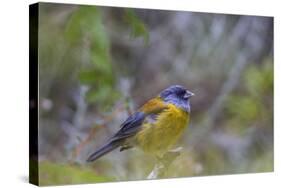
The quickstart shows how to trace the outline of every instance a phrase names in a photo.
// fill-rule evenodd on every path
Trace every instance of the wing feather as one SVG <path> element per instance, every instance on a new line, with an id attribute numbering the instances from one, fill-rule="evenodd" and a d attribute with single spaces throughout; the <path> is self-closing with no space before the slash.
<path id="1" fill-rule="evenodd" d="M 145 118 L 145 114 L 141 112 L 137 112 L 129 117 L 128 118 L 125 122 L 121 124 L 121 128 L 120 129 L 111 139 L 111 141 L 114 141 L 127 138 L 132 136 L 136 134 L 141 127 L 142 123 L 143 122 Z"/>
<path id="2" fill-rule="evenodd" d="M 139 109 L 139 111 L 134 114 L 130 116 L 129 116 L 125 122 L 121 124 L 120 129 L 110 140 L 111 141 L 120 141 L 133 136 L 140 130 L 142 125 L 145 120 L 150 118 L 150 119 L 156 116 L 162 111 L 167 108 L 166 104 L 161 100 L 162 99 L 158 97 L 149 101 Z"/>

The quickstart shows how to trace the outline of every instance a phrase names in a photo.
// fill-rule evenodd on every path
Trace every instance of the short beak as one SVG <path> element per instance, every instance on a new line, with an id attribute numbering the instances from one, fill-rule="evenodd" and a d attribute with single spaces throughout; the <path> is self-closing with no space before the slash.
<path id="1" fill-rule="evenodd" d="M 187 99 L 195 95 L 195 94 L 189 91 L 186 91 L 186 93 L 184 97 L 185 98 Z"/>
<path id="2" fill-rule="evenodd" d="M 190 95 L 190 97 L 195 96 L 195 94 L 191 92 L 189 93 Z"/>

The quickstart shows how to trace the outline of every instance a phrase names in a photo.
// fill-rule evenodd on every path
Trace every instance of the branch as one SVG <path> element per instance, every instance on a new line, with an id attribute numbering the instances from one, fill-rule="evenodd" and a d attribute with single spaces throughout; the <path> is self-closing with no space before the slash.
<path id="1" fill-rule="evenodd" d="M 166 171 L 169 167 L 172 162 L 179 156 L 183 148 L 182 147 L 178 147 L 177 149 L 171 150 L 164 154 L 162 158 L 158 158 L 156 163 L 152 171 L 151 171 L 147 177 L 147 179 L 157 179 L 163 177 L 164 177 Z"/>

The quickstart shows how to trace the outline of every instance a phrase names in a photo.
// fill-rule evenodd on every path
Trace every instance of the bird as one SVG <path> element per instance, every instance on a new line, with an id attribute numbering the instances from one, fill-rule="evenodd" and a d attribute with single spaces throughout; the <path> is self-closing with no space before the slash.
<path id="1" fill-rule="evenodd" d="M 185 130 L 189 123 L 191 110 L 190 99 L 194 94 L 181 85 L 173 85 L 161 91 L 156 97 L 149 100 L 134 113 L 127 118 L 121 125 L 119 130 L 103 145 L 88 157 L 86 161 L 89 162 L 93 162 L 106 154 L 118 148 L 122 151 L 135 147 L 139 148 L 144 151 L 144 152 L 160 158 L 175 145 Z"/>

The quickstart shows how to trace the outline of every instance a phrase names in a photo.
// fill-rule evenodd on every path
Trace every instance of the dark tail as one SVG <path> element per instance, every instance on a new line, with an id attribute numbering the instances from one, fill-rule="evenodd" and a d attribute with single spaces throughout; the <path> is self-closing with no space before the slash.
<path id="1" fill-rule="evenodd" d="M 91 162 L 96 160 L 109 152 L 117 148 L 117 146 L 118 148 L 120 144 L 115 142 L 110 142 L 108 143 L 99 149 L 88 157 L 87 162 Z"/>

